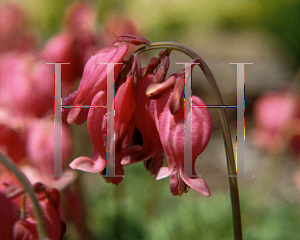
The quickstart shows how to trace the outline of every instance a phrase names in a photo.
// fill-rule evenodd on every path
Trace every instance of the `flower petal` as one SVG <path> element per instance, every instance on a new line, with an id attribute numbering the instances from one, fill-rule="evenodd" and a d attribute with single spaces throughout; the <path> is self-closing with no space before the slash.
<path id="1" fill-rule="evenodd" d="M 105 118 L 106 113 L 106 109 L 99 107 L 94 107 L 98 105 L 106 106 L 106 92 L 100 90 L 95 96 L 90 106 L 95 106 L 90 108 L 88 115 L 88 131 L 94 146 L 94 153 L 91 158 L 85 157 L 80 157 L 75 159 L 70 165 L 71 168 L 89 172 L 100 172 L 105 168 L 106 164 L 106 116 Z"/>
<path id="2" fill-rule="evenodd" d="M 123 62 L 124 57 L 127 52 L 128 48 L 128 44 L 123 44 L 118 47 L 114 46 L 110 46 L 102 49 L 96 54 L 90 58 L 84 68 L 83 76 L 80 83 L 79 87 L 75 94 L 71 94 L 68 98 L 68 102 L 73 102 L 74 105 L 90 105 L 95 95 L 100 91 L 106 91 L 107 83 L 107 65 L 98 63 L 120 63 Z M 86 119 L 88 113 L 80 108 L 79 109 L 73 108 L 67 113 L 72 117 L 68 117 L 68 123 L 73 123 L 82 124 Z M 117 64 L 114 67 L 114 79 L 116 79 L 119 74 L 123 65 Z"/>
<path id="3" fill-rule="evenodd" d="M 145 94 L 147 86 L 152 82 L 154 75 L 146 75 L 138 82 L 137 87 L 137 107 L 135 112 L 133 116 L 134 121 L 143 138 L 143 146 L 135 145 L 129 148 L 121 162 L 124 165 L 140 161 L 148 160 L 149 158 L 154 157 L 154 155 L 158 153 L 159 147 L 161 148 L 159 137 L 153 117 L 150 112 L 153 112 L 153 100 L 149 99 Z M 163 165 L 163 155 L 159 157 L 155 160 L 156 167 L 153 168 L 157 169 Z"/>
<path id="4" fill-rule="evenodd" d="M 194 177 L 190 178 L 191 177 L 186 177 L 182 176 L 182 180 L 188 185 L 200 193 L 207 197 L 210 197 L 211 194 L 208 186 L 204 180 L 202 178 L 198 177 Z"/>

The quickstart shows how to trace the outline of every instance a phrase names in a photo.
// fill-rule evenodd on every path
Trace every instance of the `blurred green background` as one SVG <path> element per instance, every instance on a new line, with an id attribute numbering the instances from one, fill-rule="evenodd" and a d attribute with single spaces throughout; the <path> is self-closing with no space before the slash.
<path id="1" fill-rule="evenodd" d="M 230 0 L 226 1 L 216 0 L 178 0 L 174 1 L 156 0 L 132 0 L 130 1 L 92 1 L 98 14 L 99 32 L 103 27 L 102 23 L 114 12 L 119 11 L 136 21 L 142 35 L 151 41 L 175 41 L 186 45 L 195 50 L 208 64 L 215 76 L 225 100 L 225 104 L 235 104 L 236 92 L 236 68 L 228 63 L 233 62 L 253 62 L 254 64 L 246 67 L 246 140 L 245 173 L 255 177 L 239 178 L 241 205 L 244 239 L 271 239 L 300 239 L 300 190 L 295 187 L 294 177 L 299 169 L 299 160 L 294 156 L 284 153 L 278 156 L 265 156 L 248 141 L 247 137 L 253 125 L 251 110 L 253 101 L 259 94 L 282 85 L 292 80 L 300 64 L 300 2 L 296 0 Z M 91 232 L 92 239 L 139 239 L 143 240 L 178 239 L 233 239 L 231 208 L 224 147 L 217 110 L 211 110 L 214 126 L 211 140 L 206 150 L 199 157 L 196 166 L 197 171 L 208 184 L 212 194 L 211 198 L 206 198 L 192 189 L 181 197 L 173 197 L 169 190 L 169 178 L 157 181 L 144 170 L 142 163 L 126 167 L 123 182 L 117 187 L 106 183 L 96 174 L 80 173 L 80 183 L 87 211 L 87 226 Z M 31 25 L 38 35 L 41 48 L 50 37 L 60 32 L 65 9 L 73 1 L 49 0 L 18 0 L 30 17 Z M 73 158 L 83 155 L 91 156 L 93 150 L 85 125 L 81 126 L 72 126 L 74 137 L 74 144 Z M 193 92 L 205 100 L 207 104 L 214 104 L 208 85 L 200 71 L 195 69 Z M 174 65 L 184 56 L 172 53 L 170 72 L 181 69 Z M 228 109 L 230 119 L 233 138 L 235 142 L 235 110 Z M 77 239 L 75 227 L 69 224 L 65 239 Z"/>

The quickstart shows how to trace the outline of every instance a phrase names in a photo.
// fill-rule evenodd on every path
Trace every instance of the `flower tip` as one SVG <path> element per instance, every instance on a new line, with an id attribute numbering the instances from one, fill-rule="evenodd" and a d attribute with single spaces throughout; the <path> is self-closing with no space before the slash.
<path id="1" fill-rule="evenodd" d="M 67 119 L 68 124 L 70 124 L 74 123 L 79 114 L 80 114 L 81 108 L 72 108 L 68 114 Z"/>
<path id="2" fill-rule="evenodd" d="M 106 162 L 104 161 L 99 161 L 97 162 L 87 157 L 79 157 L 72 161 L 69 165 L 70 168 L 83 171 L 88 172 L 96 173 L 102 171 L 106 166 Z"/>
<path id="3" fill-rule="evenodd" d="M 207 184 L 202 178 L 198 177 L 192 178 L 186 177 L 182 177 L 183 181 L 192 188 L 200 193 L 206 197 L 210 197 L 211 195 L 209 188 Z"/>
<path id="4" fill-rule="evenodd" d="M 118 37 L 117 37 L 116 41 L 122 42 L 126 42 L 131 43 L 135 45 L 139 45 L 144 44 L 149 45 L 150 43 L 151 42 L 146 39 L 140 36 L 128 34 L 123 34 L 125 35 L 122 35 Z"/>

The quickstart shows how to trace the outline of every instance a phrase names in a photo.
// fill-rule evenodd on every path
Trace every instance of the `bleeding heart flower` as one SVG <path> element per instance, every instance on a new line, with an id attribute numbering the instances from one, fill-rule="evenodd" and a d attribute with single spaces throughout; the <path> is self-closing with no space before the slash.
<path id="1" fill-rule="evenodd" d="M 91 158 L 83 157 L 76 158 L 70 165 L 71 168 L 90 172 L 103 172 L 106 166 L 106 151 L 107 145 L 106 141 L 107 131 L 107 109 L 103 108 L 98 108 L 95 106 L 105 106 L 107 101 L 107 96 L 105 91 L 100 91 L 95 96 L 91 104 L 92 108 L 90 109 L 87 117 L 89 133 L 94 146 L 94 153 Z M 110 132 L 107 134 L 114 134 L 115 132 L 115 170 L 116 175 L 124 175 L 123 167 L 120 163 L 133 135 L 134 127 L 130 121 L 135 110 L 135 93 L 133 85 L 133 77 L 129 76 L 123 84 L 119 88 L 116 93 L 115 102 L 114 132 Z M 109 180 L 117 185 L 120 182 L 122 178 L 116 177 Z M 112 135 L 112 139 L 114 139 Z"/>
<path id="2" fill-rule="evenodd" d="M 20 213 L 16 205 L 7 198 L 4 194 L 0 193 L 0 217 L 1 215 L 0 222 L 0 228 L 1 238 L 4 239 L 9 239 L 7 240 L 13 239 L 12 233 L 13 233 L 12 229 L 15 222 L 19 219 Z"/>
<path id="3" fill-rule="evenodd" d="M 68 94 L 72 91 L 72 84 L 77 78 L 81 76 L 85 65 L 87 61 L 92 55 L 96 53 L 99 46 L 99 38 L 96 34 L 94 28 L 96 21 L 96 15 L 91 5 L 86 2 L 74 2 L 68 9 L 65 18 L 65 26 L 63 31 L 49 40 L 42 51 L 43 58 L 48 62 L 62 62 L 64 63 L 69 62 L 70 64 L 63 67 L 62 83 L 63 95 Z"/>
<path id="4" fill-rule="evenodd" d="M 20 4 L 4 1 L 6 2 L 1 2 L 0 11 L 0 52 L 15 50 L 22 51 L 26 51 L 36 46 L 36 40 L 30 29 L 28 25 L 28 20 L 26 14 L 23 9 L 20 8 Z"/>
<path id="5" fill-rule="evenodd" d="M 207 108 L 193 108 L 191 113 L 186 117 L 192 120 L 192 159 L 190 159 L 192 168 L 191 172 L 193 176 L 188 176 L 188 170 L 183 167 L 185 167 L 184 160 L 184 109 L 182 109 L 174 116 L 170 111 L 169 106 L 169 102 L 172 98 L 173 92 L 167 90 L 161 98 L 155 101 L 155 110 L 154 115 L 156 124 L 159 134 L 168 162 L 168 168 L 162 167 L 155 178 L 160 179 L 171 175 L 170 180 L 170 187 L 172 195 L 182 195 L 187 190 L 189 185 L 197 191 L 208 197 L 210 196 L 210 191 L 205 181 L 199 177 L 193 177 L 196 175 L 195 168 L 195 162 L 198 155 L 200 155 L 208 143 L 210 137 L 212 124 L 210 114 Z M 193 105 L 205 105 L 205 103 L 199 98 L 195 96 L 192 96 L 192 101 Z"/>
<path id="6" fill-rule="evenodd" d="M 256 124 L 256 128 L 252 131 L 251 136 L 252 142 L 256 145 L 263 149 L 266 153 L 276 153 L 282 150 L 289 144 L 290 140 L 293 136 L 300 135 L 299 121 L 300 117 L 300 102 L 298 98 L 290 92 L 286 91 L 275 91 L 273 92 L 269 92 L 258 98 L 254 105 L 253 109 L 253 113 L 255 120 Z"/>
<path id="7" fill-rule="evenodd" d="M 154 76 L 153 74 L 148 74 L 143 77 L 137 84 L 137 105 L 136 110 L 133 115 L 133 119 L 135 123 L 137 128 L 140 132 L 143 138 L 143 146 L 135 145 L 129 148 L 121 162 L 124 165 L 130 164 L 136 162 L 148 160 L 145 164 L 146 168 L 154 175 L 163 164 L 163 157 L 161 141 L 160 142 L 158 131 L 157 131 L 154 119 L 151 114 L 153 110 L 154 101 L 146 96 L 146 90 L 148 85 L 152 83 Z"/>
<path id="8" fill-rule="evenodd" d="M 23 240 L 27 239 L 38 240 L 36 225 L 37 223 L 33 210 L 33 206 L 31 201 L 27 195 L 25 198 L 25 203 L 23 206 L 24 196 L 24 191 L 22 186 L 18 180 L 8 172 L 1 173 L 0 184 L 0 212 L 1 216 L 0 223 L 0 228 L 1 238 L 9 240 L 14 239 Z M 45 222 L 48 238 L 52 240 L 61 240 L 65 232 L 66 228 L 65 223 L 61 221 L 60 212 L 60 199 L 59 190 L 52 188 L 49 189 L 41 183 L 37 183 L 32 186 L 34 191 L 43 215 Z M 21 219 L 21 210 L 23 210 L 25 214 Z"/>
<path id="9" fill-rule="evenodd" d="M 65 232 L 66 228 L 65 223 L 61 221 L 59 208 L 60 202 L 60 196 L 58 190 L 53 188 L 51 189 L 47 189 L 46 186 L 40 183 L 36 183 L 33 187 L 45 220 L 48 238 L 52 240 L 61 240 Z M 34 216 L 33 207 L 31 204 L 25 219 L 21 219 L 16 222 L 13 227 L 13 239 L 23 240 L 27 239 L 38 240 L 36 225 L 37 222 Z"/>
<path id="10" fill-rule="evenodd" d="M 100 91 L 106 91 L 107 87 L 107 65 L 98 63 L 121 63 L 124 61 L 124 57 L 127 52 L 128 48 L 128 44 L 122 44 L 119 46 L 111 46 L 101 49 L 98 53 L 91 57 L 87 63 L 84 68 L 83 76 L 80 82 L 80 84 L 77 90 L 69 95 L 64 101 L 64 105 L 90 105 L 95 95 Z M 67 120 L 69 124 L 74 122 L 77 124 L 81 124 L 87 119 L 88 109 L 83 109 L 79 106 L 78 108 L 64 109 L 63 114 L 67 116 Z M 115 64 L 114 69 L 114 79 L 116 80 L 122 68 L 122 64 Z"/>
<path id="11" fill-rule="evenodd" d="M 13 52 L 0 55 L 0 86 L 1 84 L 0 93 L 0 106 L 7 109 L 7 112 L 11 112 L 15 117 L 17 112 L 17 116 L 25 118 L 26 117 L 39 117 L 46 113 L 49 109 L 53 108 L 53 98 L 54 94 L 53 85 L 53 68 L 45 63 L 45 62 L 38 59 L 37 55 L 32 52 L 21 53 Z"/>

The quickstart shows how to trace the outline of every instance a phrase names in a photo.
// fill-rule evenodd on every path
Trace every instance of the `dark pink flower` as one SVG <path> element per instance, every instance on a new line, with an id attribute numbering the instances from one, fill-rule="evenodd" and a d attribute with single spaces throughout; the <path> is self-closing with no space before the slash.
<path id="1" fill-rule="evenodd" d="M 94 97 L 91 104 L 92 108 L 90 109 L 87 117 L 89 133 L 94 146 L 94 153 L 91 158 L 83 157 L 76 158 L 70 165 L 71 168 L 91 172 L 103 172 L 106 166 L 106 151 L 107 145 L 106 141 L 107 127 L 107 109 L 99 107 L 95 107 L 100 105 L 105 106 L 107 99 L 106 91 L 99 91 Z M 115 165 L 116 175 L 123 175 L 123 167 L 120 163 L 124 153 L 125 152 L 133 134 L 134 127 L 131 123 L 131 119 L 135 109 L 135 94 L 133 84 L 133 76 L 128 76 L 126 82 L 121 85 L 117 91 L 115 99 L 115 108 L 114 131 L 107 134 L 115 134 Z M 116 177 L 109 180 L 117 185 L 121 179 Z"/>
<path id="2" fill-rule="evenodd" d="M 127 151 L 121 163 L 124 165 L 130 164 L 136 162 L 148 160 L 145 164 L 146 168 L 154 175 L 163 164 L 163 160 L 162 147 L 158 132 L 155 123 L 153 116 L 152 117 L 153 111 L 154 101 L 146 96 L 146 90 L 148 86 L 153 81 L 154 75 L 147 74 L 137 84 L 137 105 L 136 110 L 133 115 L 133 120 L 137 128 L 140 132 L 143 138 L 143 146 L 137 145 L 131 146 Z"/>
<path id="3" fill-rule="evenodd" d="M 50 108 L 53 112 L 53 99 L 54 93 L 53 66 L 48 65 L 43 61 L 39 60 L 37 56 L 31 52 L 21 53 L 12 52 L 0 55 L 0 106 L 2 107 L 16 117 L 21 117 L 25 118 L 30 117 L 39 117 L 45 114 Z"/>
<path id="4" fill-rule="evenodd" d="M 15 223 L 19 218 L 20 217 L 20 213 L 16 205 L 7 198 L 4 194 L 0 193 L 0 217 L 1 215 L 0 222 L 0 230 L 1 238 L 4 239 L 8 240 L 13 239 L 13 232 L 12 230 Z"/>
<path id="5" fill-rule="evenodd" d="M 4 52 L 14 50 L 22 51 L 26 51 L 34 47 L 36 43 L 36 40 L 29 28 L 26 14 L 20 7 L 17 3 L 6 2 L 6 3 L 1 4 L 0 9 L 0 52 Z"/>
<path id="6" fill-rule="evenodd" d="M 49 40 L 42 51 L 42 55 L 45 60 L 49 62 L 62 62 L 66 63 L 68 62 L 71 64 L 64 66 L 62 86 L 63 86 L 63 94 L 70 93 L 72 90 L 72 84 L 76 79 L 82 75 L 83 69 L 87 61 L 99 48 L 99 39 L 95 32 L 94 28 L 96 21 L 96 17 L 91 5 L 86 2 L 74 2 L 69 8 L 65 16 L 65 26 L 63 31 Z"/>
<path id="7" fill-rule="evenodd" d="M 52 240 L 61 240 L 64 234 L 66 229 L 66 225 L 61 221 L 59 208 L 60 202 L 60 196 L 58 190 L 53 188 L 48 190 L 44 185 L 40 183 L 36 183 L 33 187 L 36 193 L 37 198 L 44 218 L 47 232 L 47 237 Z M 13 239 L 20 240 L 32 239 L 33 240 L 38 240 L 36 225 L 37 222 L 34 216 L 33 210 L 33 206 L 30 205 L 25 219 L 21 219 L 17 221 L 14 225 L 13 230 Z"/>
<path id="8" fill-rule="evenodd" d="M 251 136 L 252 142 L 268 153 L 276 153 L 282 150 L 289 144 L 292 137 L 296 135 L 300 135 L 298 128 L 299 124 L 297 124 L 298 119 L 300 119 L 300 102 L 298 98 L 290 92 L 281 90 L 283 91 L 276 91 L 267 93 L 257 99 L 254 105 L 253 109 L 253 113 L 256 124 L 256 128 L 252 131 Z"/>
<path id="9" fill-rule="evenodd" d="M 38 240 L 36 225 L 37 223 L 33 210 L 33 206 L 29 197 L 27 195 L 24 207 L 22 203 L 24 194 L 23 186 L 10 174 L 6 172 L 1 174 L 0 183 L 0 211 L 1 215 L 0 224 L 0 228 L 1 238 L 9 240 L 10 239 L 26 240 L 27 239 Z M 32 186 L 41 209 L 45 222 L 47 233 L 47 237 L 52 240 L 61 240 L 66 230 L 66 225 L 61 220 L 59 207 L 60 205 L 60 196 L 58 190 L 53 188 L 49 189 L 41 183 L 37 183 Z M 20 219 L 22 209 L 25 213 L 24 218 Z"/>
<path id="10" fill-rule="evenodd" d="M 7 157 L 11 159 L 15 162 L 17 163 L 26 156 L 25 147 L 25 142 L 23 134 L 20 131 L 18 121 L 16 121 L 11 116 L 0 110 L 0 152 L 4 153 Z"/>
<path id="11" fill-rule="evenodd" d="M 159 134 L 168 162 L 168 168 L 162 167 L 157 174 L 157 179 L 163 178 L 171 175 L 170 180 L 170 188 L 173 195 L 182 195 L 187 190 L 189 186 L 206 196 L 210 196 L 210 191 L 205 181 L 199 177 L 189 177 L 185 168 L 184 160 L 184 109 L 181 109 L 175 116 L 171 113 L 168 105 L 173 93 L 170 91 L 166 91 L 162 97 L 155 101 L 155 109 L 154 113 L 156 124 Z M 211 132 L 211 118 L 207 108 L 193 108 L 191 116 L 185 116 L 185 117 L 192 118 L 192 159 L 189 161 L 192 161 L 192 175 L 196 175 L 195 169 L 194 167 L 197 156 L 200 155 L 208 143 Z M 192 101 L 193 105 L 205 105 L 205 103 L 199 98 L 195 96 L 192 96 Z"/>
<path id="12" fill-rule="evenodd" d="M 82 78 L 79 86 L 77 90 L 69 95 L 64 101 L 64 105 L 91 105 L 93 99 L 96 94 L 100 91 L 106 91 L 107 87 L 107 68 L 106 64 L 98 64 L 101 63 L 121 63 L 124 61 L 124 57 L 128 49 L 128 44 L 122 44 L 119 46 L 111 46 L 101 49 L 98 53 L 91 57 L 85 66 Z M 64 111 L 67 116 L 67 120 L 69 124 L 74 122 L 78 124 L 82 124 L 86 120 L 88 109 L 83 109 L 79 107 L 65 110 Z M 114 79 L 116 79 L 120 72 L 123 64 L 116 64 L 114 70 Z"/>

